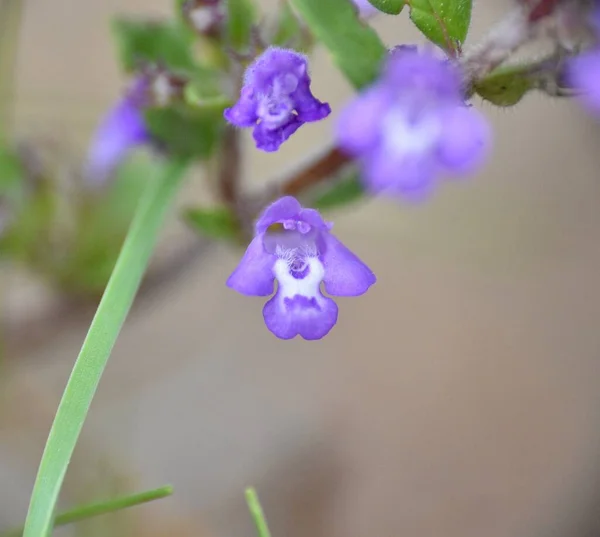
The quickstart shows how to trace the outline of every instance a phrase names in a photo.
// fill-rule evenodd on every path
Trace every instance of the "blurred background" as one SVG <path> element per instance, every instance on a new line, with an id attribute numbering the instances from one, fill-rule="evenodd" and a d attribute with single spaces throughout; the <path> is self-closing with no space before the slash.
<path id="1" fill-rule="evenodd" d="M 262 299 L 242 297 L 223 285 L 242 253 L 225 245 L 202 243 L 173 216 L 154 264 L 167 266 L 160 283 L 143 292 L 118 341 L 77 448 L 62 498 L 64 506 L 170 483 L 176 488 L 173 498 L 66 529 L 64 535 L 247 537 L 255 533 L 243 499 L 244 486 L 256 485 L 275 537 L 362 537 L 366 535 L 426 537 L 593 536 L 599 533 L 600 484 L 600 198 L 598 125 L 573 102 L 531 94 L 516 109 L 500 110 L 478 103 L 495 126 L 495 150 L 489 165 L 476 177 L 443 186 L 431 202 L 415 207 L 384 200 L 366 202 L 331 213 L 337 235 L 375 271 L 379 282 L 364 297 L 340 300 L 340 322 L 322 342 L 279 341 L 266 330 L 261 317 Z M 17 76 L 16 131 L 21 136 L 42 136 L 70 155 L 81 155 L 98 120 L 123 89 L 108 28 L 110 17 L 117 13 L 170 15 L 171 2 L 164 0 L 87 1 L 63 0 L 25 0 Z M 5 345 L 0 401 L 0 530 L 21 523 L 51 420 L 92 315 L 92 309 L 64 303 L 36 276 L 4 264 L 1 275 Z M 255 187 L 296 167 L 326 148 L 338 110 L 353 93 L 319 47 L 311 64 L 315 96 L 332 104 L 333 119 L 302 128 L 276 155 L 256 152 L 249 137 L 244 137 L 244 176 Z M 419 40 L 403 12 L 399 17 L 381 16 L 373 22 L 388 44 Z M 511 4 L 506 0 L 479 0 L 474 7 L 470 44 Z M 201 173 L 182 192 L 181 204 L 207 198 Z M 267 13 L 276 3 L 262 2 Z"/>

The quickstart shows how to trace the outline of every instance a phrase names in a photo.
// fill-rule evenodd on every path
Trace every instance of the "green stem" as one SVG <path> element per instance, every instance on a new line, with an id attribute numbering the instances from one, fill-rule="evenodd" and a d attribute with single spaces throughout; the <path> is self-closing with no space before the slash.
<path id="1" fill-rule="evenodd" d="M 54 522 L 54 527 L 62 526 L 81 521 L 90 518 L 114 512 L 169 496 L 174 492 L 171 486 L 165 486 L 160 488 L 102 502 L 86 505 L 57 515 Z M 0 537 L 21 537 L 23 533 L 23 528 L 19 528 L 0 534 Z"/>
<path id="2" fill-rule="evenodd" d="M 20 30 L 22 21 L 24 0 L 0 0 L 0 140 L 11 135 L 14 128 L 14 110 L 16 95 L 16 77 Z"/>
<path id="3" fill-rule="evenodd" d="M 46 537 L 51 535 L 55 507 L 68 465 L 98 384 L 122 325 L 128 313 L 140 284 L 156 242 L 163 220 L 183 178 L 186 162 L 173 162 L 164 171 L 162 177 L 148 184 L 146 191 L 140 202 L 114 269 L 71 374 L 60 403 L 45 447 L 32 494 L 24 529 L 24 537 Z"/>
<path id="4" fill-rule="evenodd" d="M 259 537 L 271 537 L 270 531 L 268 527 L 264 513 L 260 503 L 255 488 L 247 488 L 245 493 L 247 504 L 255 524 L 257 531 Z"/>

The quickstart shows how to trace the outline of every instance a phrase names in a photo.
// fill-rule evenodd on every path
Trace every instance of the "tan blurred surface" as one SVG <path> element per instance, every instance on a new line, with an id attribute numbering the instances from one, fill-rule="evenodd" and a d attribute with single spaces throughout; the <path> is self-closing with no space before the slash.
<path id="1" fill-rule="evenodd" d="M 340 300 L 340 323 L 323 342 L 277 341 L 264 327 L 261 316 L 262 300 L 240 297 L 222 285 L 240 255 L 219 245 L 182 280 L 167 288 L 127 324 L 119 340 L 85 428 L 85 440 L 133 470 L 141 485 L 174 484 L 176 510 L 212 528 L 213 534 L 231 537 L 254 534 L 243 503 L 243 487 L 253 483 L 260 490 L 275 536 L 298 537 L 411 536 L 484 537 L 549 534 L 578 517 L 599 473 L 598 441 L 600 390 L 600 287 L 596 279 L 600 271 L 600 197 L 598 128 L 573 103 L 552 101 L 533 94 L 515 110 L 499 111 L 483 106 L 497 129 L 492 163 L 476 178 L 443 187 L 432 203 L 414 208 L 377 200 L 334 215 L 337 235 L 369 264 L 378 276 L 378 284 L 364 297 Z M 118 77 L 106 29 L 109 14 L 122 10 L 167 12 L 169 1 L 88 2 L 31 0 L 28 4 L 21 68 L 19 114 L 23 127 L 61 133 L 80 145 L 102 109 L 119 93 Z M 42 396 L 46 410 L 20 470 L 12 468 L 5 479 L 22 484 L 0 501 L 0 516 L 16 522 L 23 515 L 34 469 L 31 465 L 41 453 L 44 435 L 86 328 L 83 324 L 20 364 L 14 384 Z M 329 140 L 332 121 L 303 129 L 276 155 L 258 154 L 247 142 L 247 179 L 255 185 L 317 152 Z M 338 109 L 351 93 L 321 50 L 312 65 L 315 93 Z M 403 17 L 383 17 L 376 23 L 390 44 L 416 38 Z M 508 4 L 486 0 L 475 3 L 473 39 Z"/>

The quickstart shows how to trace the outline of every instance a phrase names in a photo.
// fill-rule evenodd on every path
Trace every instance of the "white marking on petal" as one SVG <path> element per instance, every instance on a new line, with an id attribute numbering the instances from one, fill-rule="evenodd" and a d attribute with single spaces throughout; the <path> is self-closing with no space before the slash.
<path id="1" fill-rule="evenodd" d="M 320 291 L 320 284 L 324 278 L 325 272 L 323 265 L 317 257 L 308 257 L 303 259 L 308 267 L 308 272 L 304 278 L 298 279 L 293 276 L 290 272 L 290 261 L 296 259 L 295 252 L 292 251 L 287 257 L 283 257 L 277 260 L 274 266 L 274 274 L 279 284 L 278 294 L 280 299 L 280 305 L 283 310 L 284 306 L 284 300 L 287 298 L 292 299 L 298 295 L 305 297 L 309 299 L 315 298 L 319 304 L 322 300 L 322 295 Z"/>
<path id="2" fill-rule="evenodd" d="M 424 116 L 416 122 L 411 122 L 403 111 L 398 109 L 393 109 L 383 118 L 382 125 L 382 131 L 385 145 L 392 152 L 397 155 L 418 155 L 426 153 L 434 147 L 438 140 L 441 130 L 441 125 L 437 118 L 430 114 Z"/>

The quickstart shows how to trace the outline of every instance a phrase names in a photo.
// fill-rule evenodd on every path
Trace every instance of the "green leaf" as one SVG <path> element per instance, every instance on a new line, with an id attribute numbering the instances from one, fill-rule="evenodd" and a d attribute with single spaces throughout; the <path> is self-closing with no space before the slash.
<path id="1" fill-rule="evenodd" d="M 326 210 L 351 203 L 357 201 L 363 197 L 364 193 L 364 189 L 359 176 L 358 172 L 354 172 L 337 181 L 327 190 L 318 196 L 310 206 L 320 210 Z"/>
<path id="2" fill-rule="evenodd" d="M 67 468 L 99 382 L 115 342 L 132 304 L 153 251 L 164 219 L 184 177 L 187 166 L 187 161 L 173 161 L 158 181 L 150 181 L 140 202 L 119 257 L 66 386 L 48 437 L 34 486 L 23 533 L 24 537 L 49 537 L 52 531 L 55 508 Z"/>
<path id="3" fill-rule="evenodd" d="M 251 0 L 227 0 L 228 15 L 227 20 L 227 36 L 230 46 L 237 50 L 242 50 L 248 47 L 251 39 L 252 29 L 256 21 L 257 14 L 256 7 Z"/>
<path id="4" fill-rule="evenodd" d="M 271 537 L 271 535 L 262 507 L 260 503 L 255 488 L 247 488 L 245 492 L 246 501 L 257 530 L 258 537 Z"/>
<path id="5" fill-rule="evenodd" d="M 536 83 L 535 76 L 532 75 L 530 66 L 524 65 L 522 66 L 509 66 L 500 68 L 475 83 L 473 88 L 476 93 L 485 100 L 502 107 L 512 106 L 518 103 L 525 95 L 529 91 L 536 88 Z"/>
<path id="6" fill-rule="evenodd" d="M 201 234 L 210 238 L 217 239 L 236 239 L 239 232 L 239 226 L 235 218 L 229 210 L 225 208 L 219 207 L 207 209 L 197 208 L 189 209 L 184 212 L 184 219 L 188 225 Z"/>
<path id="7" fill-rule="evenodd" d="M 410 8 L 410 18 L 420 31 L 431 41 L 445 49 L 455 51 L 457 43 L 462 44 L 466 39 L 471 20 L 472 0 L 406 0 Z"/>
<path id="8" fill-rule="evenodd" d="M 192 54 L 192 35 L 183 25 L 165 21 L 142 21 L 119 17 L 112 21 L 112 28 L 117 44 L 121 64 L 125 71 L 130 72 L 135 70 L 141 63 L 157 63 L 162 64 L 173 70 L 191 71 L 196 67 Z"/>
<path id="9" fill-rule="evenodd" d="M 380 11 L 384 13 L 392 15 L 396 15 L 400 13 L 405 4 L 405 0 L 368 0 L 371 5 L 372 5 Z"/>
<path id="10" fill-rule="evenodd" d="M 183 103 L 179 103 L 165 108 L 148 108 L 145 113 L 146 125 L 154 137 L 161 142 L 170 154 L 193 158 L 204 159 L 208 158 L 216 147 L 219 138 L 224 128 L 223 111 L 227 101 L 221 100 L 206 108 L 193 107 Z"/>
<path id="11" fill-rule="evenodd" d="M 387 50 L 375 31 L 360 20 L 356 11 L 351 2 L 347 0 L 289 0 L 309 27 L 315 37 L 327 47 L 337 65 L 349 81 L 358 89 L 362 88 L 372 83 L 378 76 L 381 65 L 387 54 Z"/>
<path id="12" fill-rule="evenodd" d="M 170 496 L 173 492 L 172 486 L 165 486 L 160 488 L 92 504 L 85 505 L 57 515 L 54 522 L 54 527 L 58 527 L 85 520 L 94 517 L 114 512 L 139 505 Z M 0 537 L 21 537 L 23 533 L 23 528 L 19 528 L 2 533 L 0 533 Z"/>

